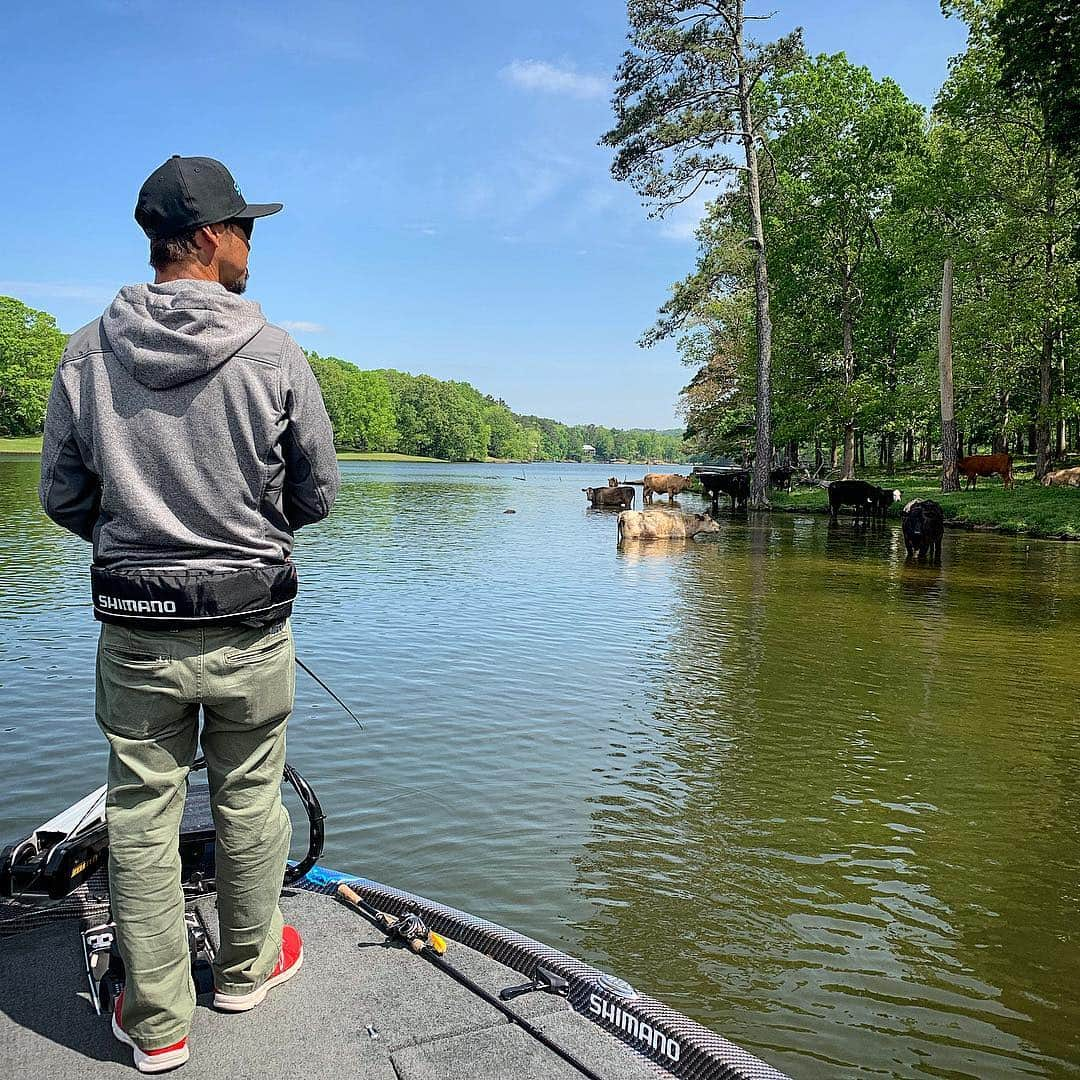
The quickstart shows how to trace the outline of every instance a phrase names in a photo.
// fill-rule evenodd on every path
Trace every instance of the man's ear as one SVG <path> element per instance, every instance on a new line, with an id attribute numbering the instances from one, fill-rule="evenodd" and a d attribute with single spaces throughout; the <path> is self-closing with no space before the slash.
<path id="1" fill-rule="evenodd" d="M 208 266 L 221 243 L 221 235 L 224 231 L 225 225 L 204 225 L 195 231 L 194 240 L 198 253 L 199 261 Z"/>

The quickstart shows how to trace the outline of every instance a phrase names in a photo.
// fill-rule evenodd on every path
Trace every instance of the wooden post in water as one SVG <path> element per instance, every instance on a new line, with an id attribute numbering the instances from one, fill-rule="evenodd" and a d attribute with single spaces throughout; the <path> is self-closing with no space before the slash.
<path id="1" fill-rule="evenodd" d="M 940 401 L 943 461 L 941 491 L 946 492 L 959 491 L 959 484 L 957 462 L 957 436 L 955 415 L 952 358 L 952 315 L 953 263 L 950 256 L 944 263 L 939 334 Z"/>

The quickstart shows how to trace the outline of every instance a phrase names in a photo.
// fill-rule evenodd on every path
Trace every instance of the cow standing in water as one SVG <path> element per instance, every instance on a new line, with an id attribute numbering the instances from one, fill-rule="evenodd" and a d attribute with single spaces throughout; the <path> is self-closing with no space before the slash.
<path id="1" fill-rule="evenodd" d="M 632 485 L 616 485 L 599 488 L 589 487 L 582 489 L 593 508 L 614 507 L 624 510 L 632 508 L 636 493 Z"/>
<path id="2" fill-rule="evenodd" d="M 749 472 L 744 470 L 726 472 L 700 473 L 696 474 L 706 495 L 711 499 L 714 509 L 717 508 L 719 496 L 723 494 L 729 496 L 732 501 L 731 508 L 733 512 L 740 508 L 745 509 L 750 492 L 750 481 Z"/>
<path id="3" fill-rule="evenodd" d="M 700 534 L 720 533 L 720 527 L 709 515 L 676 510 L 656 509 L 658 510 L 624 511 L 618 517 L 618 544 L 626 540 L 654 540 L 691 539 Z"/>
<path id="4" fill-rule="evenodd" d="M 693 481 L 691 477 L 678 474 L 659 474 L 651 473 L 644 476 L 643 484 L 643 503 L 647 505 L 652 503 L 653 494 L 667 494 L 669 503 L 674 502 L 674 496 L 690 489 Z"/>
<path id="5" fill-rule="evenodd" d="M 854 524 L 858 524 L 860 520 L 884 520 L 890 506 L 901 499 L 900 490 L 884 489 L 861 480 L 851 479 L 833 481 L 827 486 L 831 519 L 836 522 L 840 508 L 849 505 L 855 508 Z"/>
<path id="6" fill-rule="evenodd" d="M 932 500 L 914 499 L 904 507 L 901 515 L 904 540 L 908 559 L 912 558 L 917 551 L 919 559 L 926 559 L 928 552 L 931 561 L 939 561 L 941 556 L 941 544 L 944 525 L 942 506 Z"/>

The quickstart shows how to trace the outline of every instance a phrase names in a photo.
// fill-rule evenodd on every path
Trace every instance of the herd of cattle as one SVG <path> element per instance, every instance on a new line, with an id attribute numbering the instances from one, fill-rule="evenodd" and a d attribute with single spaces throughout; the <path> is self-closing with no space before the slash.
<path id="1" fill-rule="evenodd" d="M 635 484 L 620 483 L 617 477 L 610 477 L 606 486 L 582 489 L 593 508 L 618 508 L 618 543 L 628 539 L 686 539 L 719 532 L 719 524 L 708 514 L 682 512 L 673 505 L 663 509 L 633 511 L 637 485 L 641 485 L 643 505 L 652 506 L 655 495 L 668 495 L 668 505 L 697 481 L 716 512 L 720 495 L 729 496 L 733 511 L 745 507 L 750 495 L 750 470 L 698 468 L 690 475 L 650 473 Z M 884 521 L 890 507 L 903 498 L 899 490 L 881 488 L 862 480 L 836 480 L 827 485 L 830 516 L 834 522 L 843 508 L 852 507 L 855 525 Z M 940 559 L 944 520 L 942 506 L 930 499 L 913 499 L 901 509 L 901 525 L 908 557 Z M 978 478 L 999 475 L 1006 489 L 1014 487 L 1011 455 L 1004 453 L 965 456 L 958 460 L 958 473 L 965 478 L 967 490 L 975 488 Z M 1080 466 L 1046 473 L 1042 484 L 1080 487 Z M 771 470 L 770 484 L 790 490 L 795 469 L 785 466 Z"/>

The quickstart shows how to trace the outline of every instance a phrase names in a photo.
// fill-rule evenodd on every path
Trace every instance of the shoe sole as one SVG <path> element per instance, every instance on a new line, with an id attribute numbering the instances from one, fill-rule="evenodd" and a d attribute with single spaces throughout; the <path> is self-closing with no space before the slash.
<path id="1" fill-rule="evenodd" d="M 267 980 L 257 989 L 246 995 L 230 995 L 215 991 L 213 1003 L 215 1008 L 222 1011 L 235 1012 L 248 1011 L 258 1006 L 265 998 L 270 990 L 288 981 L 300 970 L 304 959 L 303 946 L 302 946 L 295 962 L 287 969 L 276 976 Z"/>
<path id="2" fill-rule="evenodd" d="M 141 1050 L 126 1034 L 118 1024 L 114 1012 L 111 1018 L 112 1033 L 119 1041 L 132 1049 L 135 1055 L 134 1063 L 137 1070 L 145 1074 L 159 1073 L 179 1067 L 189 1060 L 189 1049 L 186 1044 L 182 1049 L 172 1051 L 167 1054 L 152 1056 Z"/>

